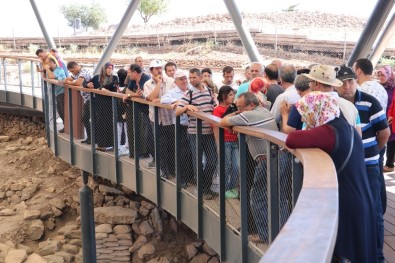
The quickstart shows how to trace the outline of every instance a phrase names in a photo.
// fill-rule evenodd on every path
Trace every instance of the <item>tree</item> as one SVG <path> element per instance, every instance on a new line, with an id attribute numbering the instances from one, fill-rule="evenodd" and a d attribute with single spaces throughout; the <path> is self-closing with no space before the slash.
<path id="1" fill-rule="evenodd" d="M 149 21 L 151 17 L 155 15 L 159 15 L 165 12 L 167 8 L 168 2 L 167 0 L 141 0 L 138 7 L 138 10 L 145 24 Z"/>
<path id="2" fill-rule="evenodd" d="M 80 17 L 82 26 L 87 32 L 89 28 L 98 29 L 101 24 L 107 21 L 107 16 L 106 18 L 105 10 L 95 3 L 90 6 L 79 4 L 74 4 L 64 5 L 60 7 L 60 11 L 64 16 L 68 22 L 68 26 L 74 27 L 75 19 Z"/>

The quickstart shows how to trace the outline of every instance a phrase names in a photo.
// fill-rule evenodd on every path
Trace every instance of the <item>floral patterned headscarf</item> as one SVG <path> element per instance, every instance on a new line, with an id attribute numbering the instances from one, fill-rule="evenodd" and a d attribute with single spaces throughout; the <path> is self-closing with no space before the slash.
<path id="1" fill-rule="evenodd" d="M 340 111 L 336 97 L 330 95 L 326 93 L 318 92 L 311 92 L 300 99 L 295 105 L 299 113 L 301 114 L 303 122 L 305 122 L 307 130 L 309 129 L 320 126 L 340 116 Z"/>

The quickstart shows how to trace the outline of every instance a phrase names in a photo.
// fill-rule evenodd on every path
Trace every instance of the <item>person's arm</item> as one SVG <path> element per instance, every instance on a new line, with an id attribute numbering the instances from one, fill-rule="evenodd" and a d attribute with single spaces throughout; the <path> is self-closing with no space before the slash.
<path id="1" fill-rule="evenodd" d="M 297 129 L 288 125 L 289 115 L 291 108 L 288 104 L 283 101 L 280 104 L 280 111 L 282 120 L 281 122 L 282 126 L 281 129 L 284 133 L 288 134 L 291 132 L 296 130 Z"/>
<path id="2" fill-rule="evenodd" d="M 332 126 L 327 125 L 323 125 L 309 130 L 299 130 L 292 132 L 287 136 L 286 141 L 286 146 L 291 149 L 300 148 L 319 148 L 325 152 L 329 153 L 333 150 L 335 143 L 335 133 Z M 325 140 L 321 139 L 325 137 Z"/>
<path id="3" fill-rule="evenodd" d="M 46 68 L 47 78 L 52 79 L 56 79 L 56 77 L 54 73 L 55 72 L 53 72 L 48 68 L 50 67 Z"/>
<path id="4" fill-rule="evenodd" d="M 377 132 L 376 137 L 378 145 L 379 150 L 380 150 L 385 147 L 385 145 L 387 142 L 390 135 L 390 130 L 388 127 L 384 129 Z"/>
<path id="5" fill-rule="evenodd" d="M 239 112 L 237 111 L 232 113 L 226 116 L 220 121 L 219 126 L 226 127 L 231 127 L 237 125 L 233 123 L 235 123 L 235 119 L 237 121 L 238 125 L 243 126 L 248 126 L 248 124 L 244 121 L 246 120 L 237 115 Z M 244 123 L 239 123 L 240 121 Z"/>
<path id="6" fill-rule="evenodd" d="M 163 82 L 162 76 L 158 75 L 160 76 L 154 77 L 153 78 L 153 79 L 155 83 L 155 87 L 151 92 L 147 94 L 146 98 L 148 101 L 152 101 L 157 98 L 159 97 L 159 93 L 160 93 L 161 86 Z"/>
<path id="7" fill-rule="evenodd" d="M 178 99 L 174 98 L 172 94 L 173 90 L 170 90 L 166 92 L 161 98 L 160 103 L 163 104 L 172 104 L 176 102 L 177 100 Z"/>

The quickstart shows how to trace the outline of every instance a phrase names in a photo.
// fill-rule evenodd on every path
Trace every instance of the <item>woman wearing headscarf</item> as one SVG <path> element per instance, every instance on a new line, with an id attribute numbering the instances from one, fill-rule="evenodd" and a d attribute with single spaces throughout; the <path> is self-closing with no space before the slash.
<path id="1" fill-rule="evenodd" d="M 390 66 L 386 65 L 378 70 L 377 73 L 378 79 L 380 83 L 385 89 L 388 95 L 387 112 L 387 117 L 389 125 L 391 130 L 391 134 L 387 142 L 386 157 L 386 163 L 383 169 L 384 172 L 389 172 L 394 171 L 395 151 L 395 123 L 392 122 L 395 114 L 395 110 L 394 109 L 395 105 L 393 102 L 394 97 L 393 97 L 395 86 L 395 80 L 393 72 Z"/>
<path id="2" fill-rule="evenodd" d="M 291 132 L 286 139 L 286 145 L 290 148 L 319 148 L 329 154 L 335 165 L 337 172 L 339 199 L 339 218 L 337 238 L 332 262 L 349 262 L 368 263 L 377 262 L 376 245 L 376 227 L 374 215 L 373 202 L 365 167 L 362 141 L 356 130 L 346 122 L 343 118 L 339 118 L 340 114 L 340 110 L 336 98 L 325 93 L 317 92 L 311 92 L 298 101 L 295 106 L 301 115 L 307 129 Z"/>
<path id="3" fill-rule="evenodd" d="M 96 102 L 95 109 L 97 118 L 96 123 L 96 141 L 99 151 L 109 151 L 113 150 L 114 141 L 113 128 L 112 98 L 111 96 L 100 95 L 96 94 Z M 119 79 L 118 80 L 118 76 L 113 74 L 113 70 L 114 66 L 111 62 L 107 62 L 102 68 L 99 75 L 95 75 L 88 84 L 88 87 L 91 87 L 105 91 L 117 92 Z"/>

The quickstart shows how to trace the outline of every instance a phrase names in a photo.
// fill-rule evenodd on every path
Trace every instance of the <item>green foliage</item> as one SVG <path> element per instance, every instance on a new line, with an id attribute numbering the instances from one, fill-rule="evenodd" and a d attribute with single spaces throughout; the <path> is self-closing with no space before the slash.
<path id="1" fill-rule="evenodd" d="M 72 55 L 73 54 L 77 53 L 77 52 L 79 49 L 78 45 L 72 44 L 70 44 L 69 48 L 69 52 L 70 50 Z"/>
<path id="2" fill-rule="evenodd" d="M 91 6 L 79 4 L 74 4 L 64 5 L 60 7 L 60 11 L 64 16 L 68 22 L 69 27 L 74 27 L 75 19 L 80 17 L 82 27 L 87 31 L 89 28 L 98 29 L 101 24 L 107 21 L 107 18 L 104 9 L 100 7 L 97 3 L 93 3 Z"/>
<path id="3" fill-rule="evenodd" d="M 145 24 L 149 21 L 151 17 L 155 15 L 159 15 L 165 12 L 166 12 L 167 7 L 168 3 L 168 0 L 141 0 L 138 7 L 138 10 Z"/>
<path id="4" fill-rule="evenodd" d="M 284 9 L 281 11 L 288 12 L 293 12 L 298 11 L 297 9 L 297 5 L 298 7 L 300 3 L 297 4 L 293 5 L 292 5 L 287 8 L 288 9 Z"/>
<path id="5" fill-rule="evenodd" d="M 395 65 L 395 58 L 381 57 L 380 62 L 379 60 L 379 64 L 380 66 L 385 65 L 391 65 L 389 66 L 394 67 Z"/>

